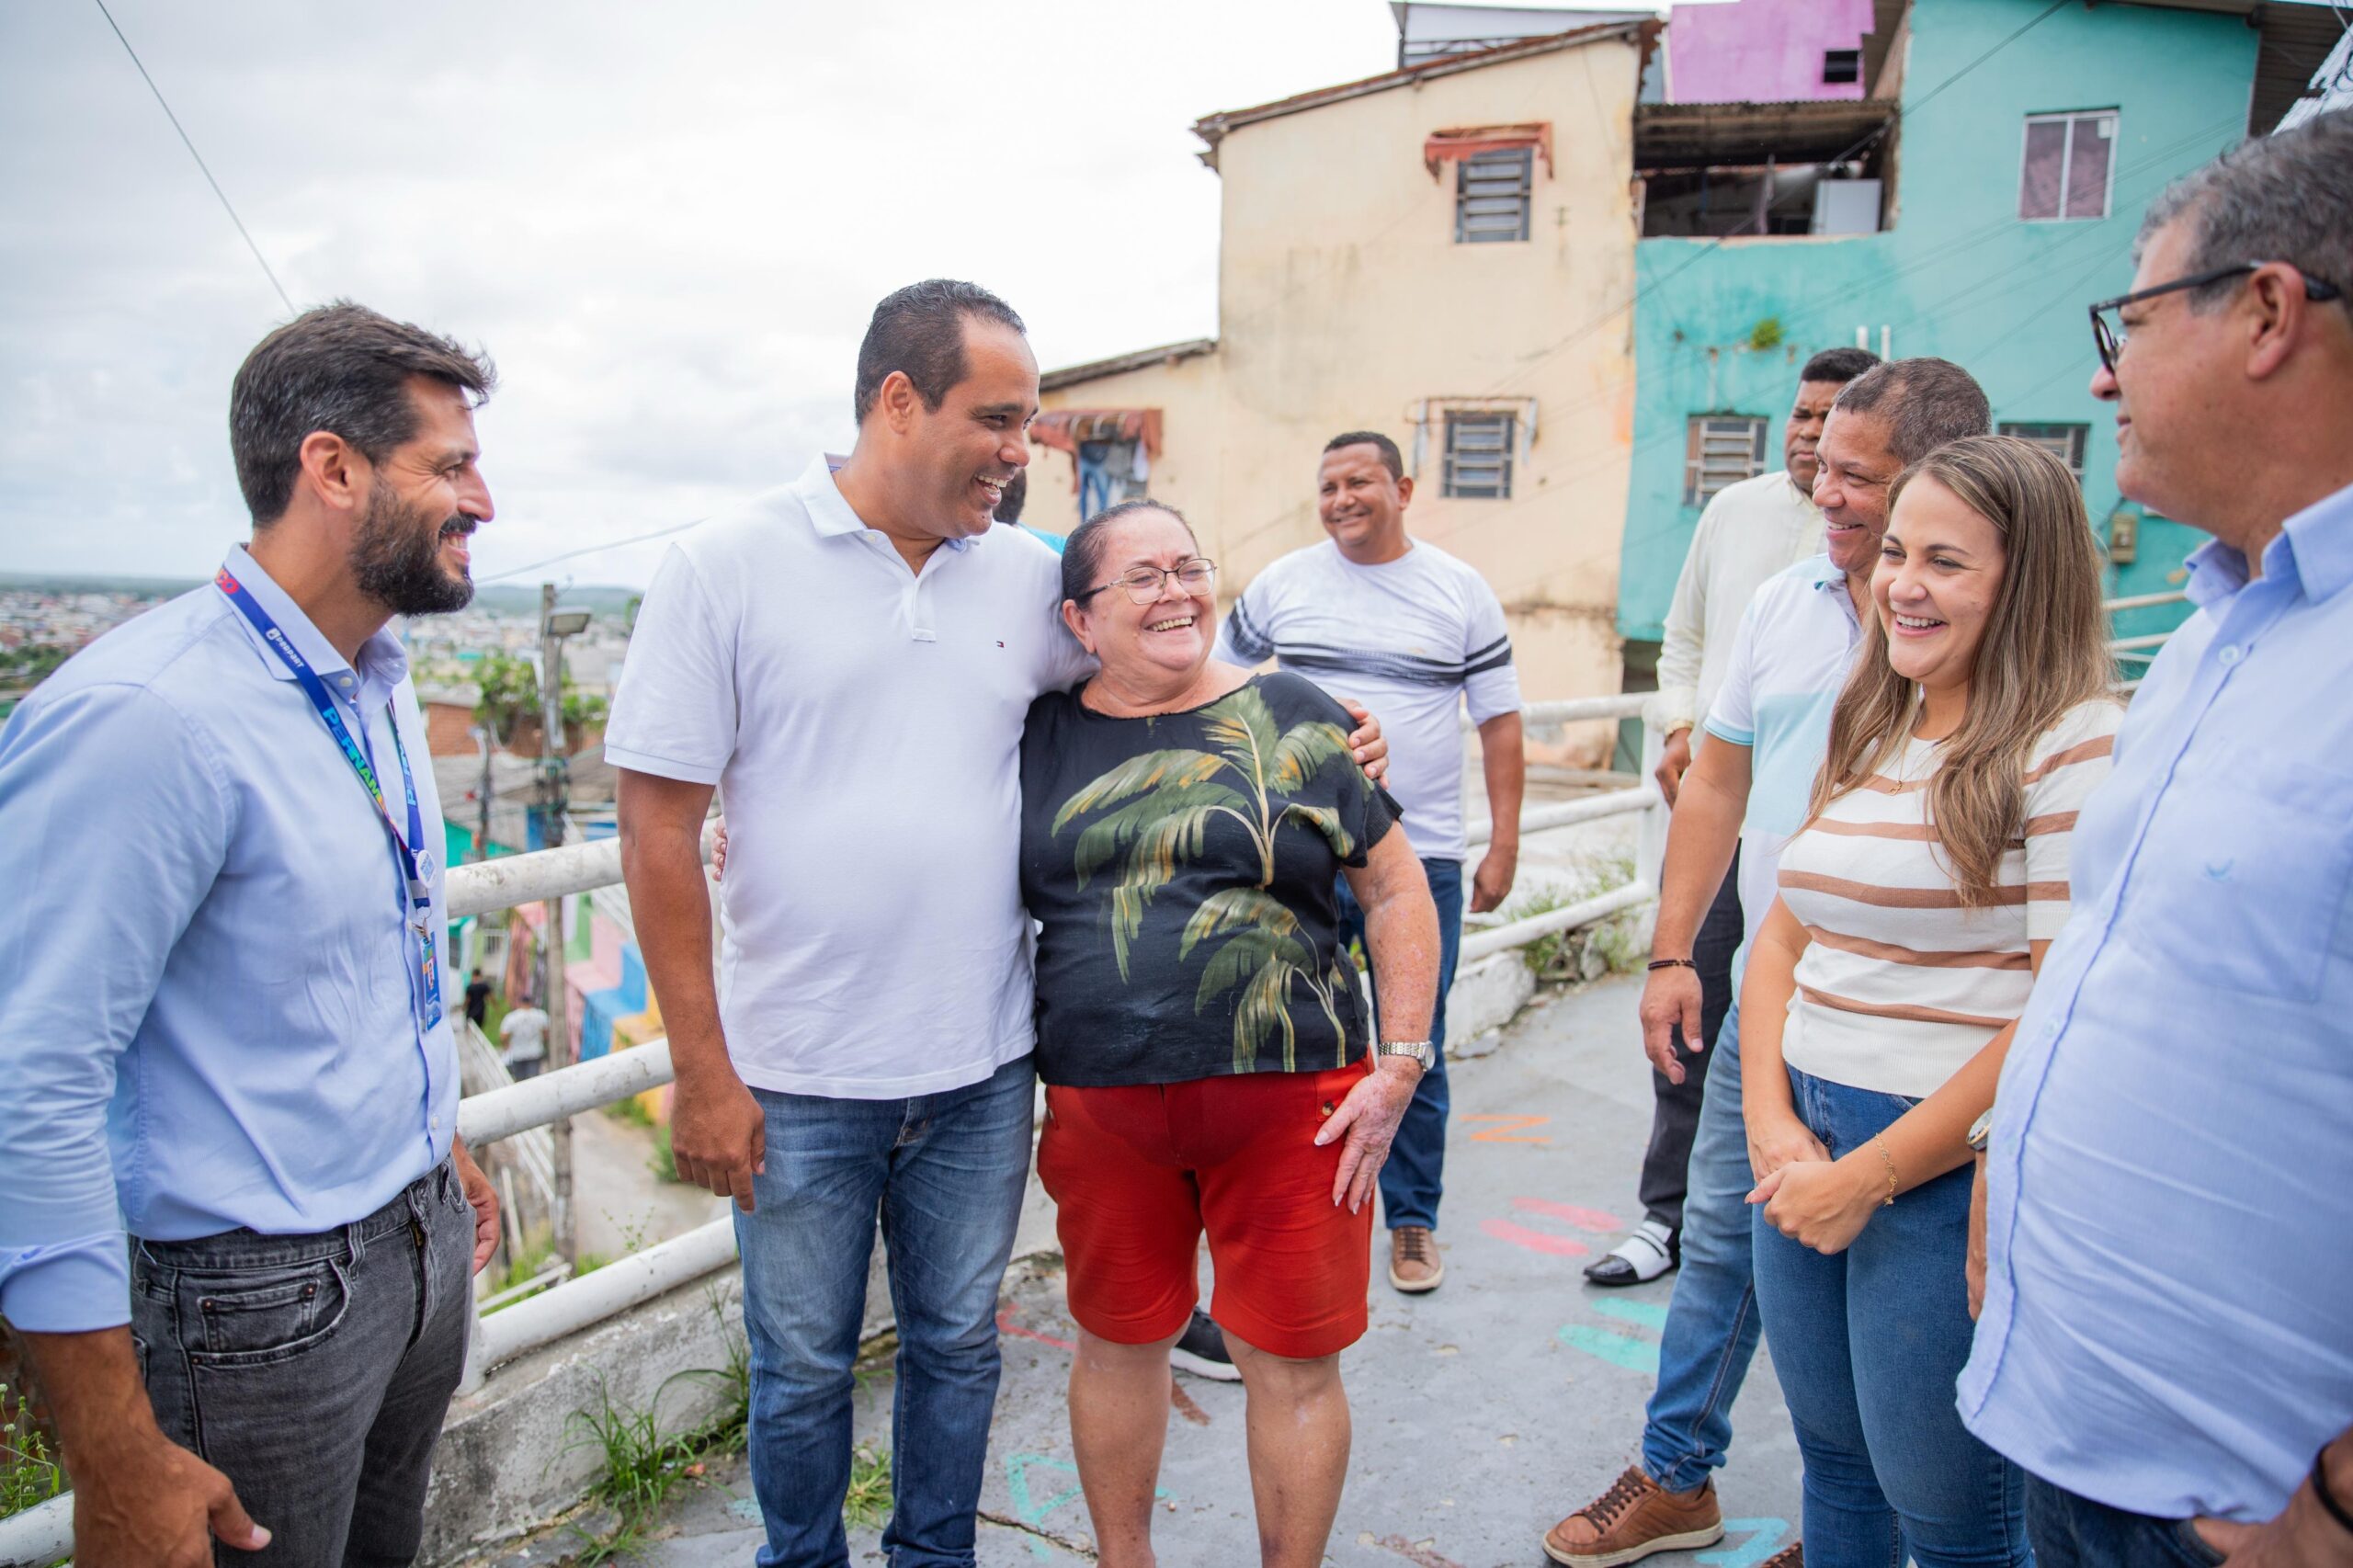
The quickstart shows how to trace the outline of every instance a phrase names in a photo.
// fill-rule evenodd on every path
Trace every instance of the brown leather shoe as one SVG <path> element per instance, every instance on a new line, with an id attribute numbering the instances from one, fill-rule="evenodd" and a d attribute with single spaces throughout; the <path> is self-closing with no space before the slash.
<path id="1" fill-rule="evenodd" d="M 1725 1533 L 1711 1481 L 1688 1492 L 1669 1492 L 1660 1487 L 1638 1466 L 1629 1467 L 1598 1499 L 1554 1526 L 1542 1543 L 1548 1558 L 1569 1568 L 1613 1568 L 1663 1551 L 1690 1550 L 1713 1544 Z"/>
<path id="2" fill-rule="evenodd" d="M 1762 1564 L 1759 1568 L 1803 1568 L 1802 1541 L 1780 1550 Z"/>
<path id="3" fill-rule="evenodd" d="M 1389 1279 L 1394 1288 L 1404 1293 L 1423 1293 L 1435 1290 L 1443 1279 L 1444 1270 L 1430 1227 L 1407 1224 L 1392 1230 Z"/>

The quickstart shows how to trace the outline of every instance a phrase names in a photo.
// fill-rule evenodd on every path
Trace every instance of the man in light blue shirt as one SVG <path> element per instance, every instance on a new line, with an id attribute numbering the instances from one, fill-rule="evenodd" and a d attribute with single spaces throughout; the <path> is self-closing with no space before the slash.
<path id="1" fill-rule="evenodd" d="M 2102 364 L 2091 390 L 2118 404 L 2122 493 L 2216 536 L 2190 560 L 2192 615 L 2154 663 L 2117 737 L 2112 778 L 2083 811 L 2074 835 L 2073 916 L 2050 952 L 2004 1068 L 1985 1169 L 1984 1305 L 1958 1404 L 1971 1430 L 2029 1471 L 2029 1533 L 2042 1568 L 2149 1562 L 2353 1562 L 2353 112 L 2336 112 L 2231 153 L 2160 197 L 2143 222 L 2132 293 L 2095 310 Z"/>
<path id="2" fill-rule="evenodd" d="M 101 637 L 23 701 L 0 736 L 0 1069 L 11 1102 L 0 1131 L 0 1310 L 31 1346 L 74 1486 L 77 1561 L 87 1568 L 212 1562 L 211 1534 L 262 1563 L 405 1562 L 417 1551 L 430 1453 L 464 1360 L 471 1276 L 496 1242 L 496 1199 L 457 1143 L 458 1061 L 445 1010 L 463 998 L 447 970 L 440 816 L 421 717 L 391 616 L 454 610 L 471 598 L 467 538 L 493 509 L 478 469 L 471 408 L 493 383 L 487 362 L 431 334 L 345 303 L 311 312 L 263 339 L 238 373 L 231 397 L 232 448 L 255 530 L 210 583 Z"/>

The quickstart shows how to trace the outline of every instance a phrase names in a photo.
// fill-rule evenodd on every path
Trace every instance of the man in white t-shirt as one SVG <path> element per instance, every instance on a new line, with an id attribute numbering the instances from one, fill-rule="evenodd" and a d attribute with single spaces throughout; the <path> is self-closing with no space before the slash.
<path id="1" fill-rule="evenodd" d="M 1018 748 L 1029 704 L 1093 665 L 1058 620 L 1060 562 L 1047 545 L 993 517 L 1029 456 L 1025 429 L 1039 409 L 1038 372 L 1018 315 L 972 283 L 932 280 L 897 290 L 878 306 L 858 353 L 854 451 L 695 528 L 671 547 L 642 607 L 604 744 L 617 768 L 624 878 L 676 1070 L 672 1147 L 681 1178 L 735 1198 L 752 1371 L 748 1449 L 771 1568 L 827 1568 L 848 1561 L 840 1509 L 849 1479 L 852 1372 L 878 1215 L 887 1246 L 899 1342 L 893 1511 L 884 1548 L 898 1562 L 969 1562 L 1000 1362 L 995 1316 L 1029 1163 L 1033 1086 L 1030 925 L 1020 903 Z M 715 788 L 724 795 L 730 836 L 714 986 L 710 905 L 699 845 Z"/>
<path id="2" fill-rule="evenodd" d="M 1479 732 L 1493 833 L 1472 881 L 1470 909 L 1482 914 L 1501 906 L 1515 880 L 1524 772 L 1521 699 L 1502 606 L 1474 568 L 1405 532 L 1404 514 L 1415 491 L 1395 442 L 1382 434 L 1358 430 L 1335 437 L 1324 448 L 1318 472 L 1319 515 L 1329 539 L 1270 562 L 1239 596 L 1222 631 L 1221 654 L 1248 665 L 1274 657 L 1280 666 L 1364 701 L 1379 719 L 1392 748 L 1387 786 L 1404 809 L 1401 825 L 1423 864 L 1439 914 L 1441 946 L 1438 999 L 1431 1028 L 1436 1055 L 1404 1118 L 1379 1181 L 1392 1243 L 1390 1282 L 1403 1292 L 1434 1290 L 1444 1275 L 1435 1243 L 1449 1104 L 1444 1058 L 1446 994 L 1453 980 L 1464 905 L 1461 712 L 1465 705 Z M 1343 881 L 1338 892 L 1346 933 L 1362 936 L 1360 914 Z"/>
<path id="3" fill-rule="evenodd" d="M 500 1023 L 500 1035 L 505 1047 L 501 1057 L 516 1082 L 535 1076 L 544 1063 L 546 1052 L 545 1037 L 551 1021 L 548 1013 L 535 1006 L 528 1006 L 510 1010 Z"/>
<path id="4" fill-rule="evenodd" d="M 1818 352 L 1804 364 L 1784 430 L 1785 470 L 1742 481 L 1715 494 L 1699 517 L 1665 618 L 1658 667 L 1659 688 L 1648 713 L 1665 739 L 1656 781 L 1671 809 L 1699 738 L 1698 722 L 1710 712 L 1730 666 L 1733 640 L 1748 603 L 1765 581 L 1822 550 L 1824 523 L 1811 493 L 1818 472 L 1816 448 L 1832 404 L 1845 385 L 1880 362 L 1869 350 L 1846 347 Z M 1620 1286 L 1648 1282 L 1677 1261 L 1689 1151 L 1698 1123 L 1705 1074 L 1690 1073 L 1679 1083 L 1654 1072 L 1654 1126 L 1637 1187 L 1646 1217 L 1637 1231 L 1583 1271 L 1595 1284 Z M 1744 937 L 1736 859 L 1703 920 L 1693 950 L 1703 991 L 1702 1039 L 1693 1047 L 1676 1038 L 1677 1050 L 1703 1050 L 1712 1042 L 1732 999 L 1731 961 Z"/>

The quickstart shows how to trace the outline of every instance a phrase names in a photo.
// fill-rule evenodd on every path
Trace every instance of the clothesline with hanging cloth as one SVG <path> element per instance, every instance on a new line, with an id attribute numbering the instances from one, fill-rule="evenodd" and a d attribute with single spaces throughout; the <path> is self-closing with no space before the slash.
<path id="1" fill-rule="evenodd" d="M 1052 410 L 1040 413 L 1028 430 L 1032 441 L 1076 456 L 1078 444 L 1084 441 L 1141 440 L 1149 458 L 1157 459 L 1162 447 L 1162 409 L 1133 409 Z"/>
<path id="2" fill-rule="evenodd" d="M 1448 129 L 1434 132 L 1426 140 L 1424 152 L 1426 167 L 1434 179 L 1439 176 L 1441 163 L 1485 152 L 1532 147 L 1541 159 L 1548 176 L 1553 173 L 1551 122 L 1534 122 Z"/>

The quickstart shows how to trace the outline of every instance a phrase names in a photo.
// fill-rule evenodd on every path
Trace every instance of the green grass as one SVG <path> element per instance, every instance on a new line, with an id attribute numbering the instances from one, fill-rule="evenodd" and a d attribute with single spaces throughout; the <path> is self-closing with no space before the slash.
<path id="1" fill-rule="evenodd" d="M 605 1108 L 608 1115 L 620 1121 L 643 1128 L 653 1128 L 655 1124 L 654 1117 L 637 1096 L 633 1095 L 629 1097 L 613 1103 Z"/>
<path id="2" fill-rule="evenodd" d="M 1646 955 L 1637 942 L 1639 911 L 1629 911 L 1579 929 L 1541 937 L 1519 949 L 1523 960 L 1540 982 L 1577 983 L 1589 977 L 1597 961 L 1601 972 L 1627 972 L 1638 968 Z M 1502 914 L 1505 922 L 1518 921 L 1578 903 L 1633 881 L 1635 866 L 1631 851 L 1583 859 L 1568 884 L 1516 898 Z"/>
<path id="3" fill-rule="evenodd" d="M 879 1528 L 888 1517 L 892 1497 L 892 1456 L 888 1451 L 878 1452 L 863 1445 L 853 1450 L 851 1476 L 844 1505 L 844 1519 L 852 1528 Z"/>
<path id="4" fill-rule="evenodd" d="M 678 1184 L 681 1180 L 676 1168 L 670 1124 L 665 1122 L 654 1128 L 654 1151 L 649 1161 L 649 1167 L 659 1180 L 671 1184 Z"/>
<path id="5" fill-rule="evenodd" d="M 649 1410 L 634 1413 L 615 1405 L 600 1381 L 597 1407 L 574 1413 L 566 1425 L 577 1433 L 565 1449 L 588 1448 L 602 1450 L 606 1470 L 589 1495 L 613 1512 L 616 1521 L 605 1535 L 594 1538 L 575 1561 L 586 1568 L 608 1563 L 642 1545 L 664 1503 L 682 1483 L 700 1477 L 705 1458 L 740 1452 L 745 1444 L 749 1413 L 750 1372 L 748 1347 L 741 1334 L 726 1330 L 728 1354 L 725 1366 L 678 1372 L 659 1386 Z M 862 1446 L 855 1449 L 843 1517 L 851 1528 L 878 1527 L 888 1516 L 892 1498 L 892 1454 Z M 718 1414 L 698 1429 L 665 1436 L 654 1415 L 670 1385 L 682 1380 L 717 1380 L 725 1392 Z M 887 1360 L 895 1343 L 879 1341 L 866 1347 L 858 1366 L 860 1386 Z M 726 1303 L 715 1289 L 705 1295 L 708 1307 L 724 1324 Z"/>
<path id="6" fill-rule="evenodd" d="M 0 1518 L 10 1517 L 63 1494 L 65 1479 L 62 1465 L 29 1412 L 7 1384 L 0 1383 Z"/>

